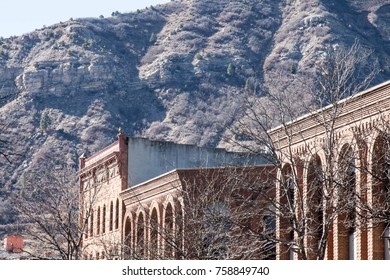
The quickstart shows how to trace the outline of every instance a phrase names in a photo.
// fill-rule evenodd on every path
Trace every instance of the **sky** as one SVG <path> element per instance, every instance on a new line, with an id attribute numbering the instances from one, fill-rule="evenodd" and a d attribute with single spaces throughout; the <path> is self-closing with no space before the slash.
<path id="1" fill-rule="evenodd" d="M 1 4 L 0 15 L 0 37 L 6 38 L 14 35 L 18 36 L 27 33 L 31 32 L 37 29 L 74 18 L 93 17 L 98 17 L 102 15 L 105 17 L 109 17 L 113 11 L 118 11 L 122 13 L 129 12 L 144 8 L 153 5 L 170 2 L 170 0 L 6 0 Z"/>

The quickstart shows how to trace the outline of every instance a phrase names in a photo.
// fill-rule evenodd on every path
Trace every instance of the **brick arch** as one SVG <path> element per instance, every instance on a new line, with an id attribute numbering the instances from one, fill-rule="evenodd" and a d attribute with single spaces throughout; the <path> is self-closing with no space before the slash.
<path id="1" fill-rule="evenodd" d="M 303 159 L 303 182 L 306 182 L 308 173 L 308 171 L 307 173 L 308 167 L 313 158 L 318 158 L 322 165 L 323 166 L 327 163 L 326 158 L 325 151 L 322 149 L 314 149 L 309 151 L 308 151 Z"/>
<path id="2" fill-rule="evenodd" d="M 344 260 L 356 258 L 357 243 L 356 239 L 357 235 L 356 212 L 357 192 L 357 179 L 356 170 L 358 154 L 356 151 L 356 142 L 343 142 L 337 156 L 335 180 L 338 201 L 336 201 L 337 207 L 339 214 L 338 214 L 334 224 L 337 237 L 334 244 L 335 246 L 335 258 Z"/>
<path id="3" fill-rule="evenodd" d="M 383 132 L 379 130 L 374 130 L 370 135 L 367 141 L 368 145 L 368 168 L 369 172 L 372 172 L 373 166 L 375 162 L 374 161 L 375 145 L 376 145 L 378 140 L 382 137 Z"/>
<path id="4" fill-rule="evenodd" d="M 150 215 L 148 223 L 149 223 L 149 253 L 150 259 L 158 259 L 160 254 L 160 246 L 161 240 L 160 242 L 161 230 L 161 206 L 158 202 L 154 201 L 153 201 L 150 207 Z"/>
<path id="5" fill-rule="evenodd" d="M 308 170 L 309 172 L 310 163 L 311 165 L 314 159 L 321 164 L 322 170 L 324 173 L 324 168 L 327 161 L 326 160 L 326 156 L 324 150 L 316 150 L 312 152 L 311 152 L 308 154 L 306 156 L 303 160 L 304 164 L 303 165 L 303 180 L 304 184 L 307 184 L 308 178 L 308 177 L 310 177 Z"/>
<path id="6" fill-rule="evenodd" d="M 379 210 L 382 209 L 385 215 L 390 215 L 384 211 L 389 208 L 390 178 L 389 179 L 390 162 L 389 155 L 390 157 L 389 141 L 379 129 L 373 135 L 371 144 L 369 148 L 369 193 L 368 197 L 369 203 L 373 209 Z M 370 225 L 370 243 L 372 250 L 369 254 L 370 259 L 382 259 L 389 258 L 388 253 L 388 248 L 385 248 L 385 239 L 383 239 L 383 235 L 388 235 L 386 224 L 382 222 L 378 223 L 372 223 Z"/>
<path id="7" fill-rule="evenodd" d="M 134 221 L 132 213 L 128 213 L 130 214 L 126 215 L 124 220 L 123 227 L 123 238 L 124 236 L 123 243 L 123 247 L 124 259 L 131 259 L 133 256 L 133 248 L 134 248 L 133 244 L 134 240 Z"/>
<path id="8" fill-rule="evenodd" d="M 341 143 L 340 147 L 337 152 L 336 162 L 335 171 L 337 177 L 341 180 L 340 183 L 342 186 L 343 182 L 342 180 L 345 172 L 348 171 L 346 168 L 350 167 L 354 169 L 349 171 L 355 171 L 355 179 L 356 181 L 356 176 L 357 168 L 359 164 L 360 160 L 359 158 L 360 156 L 358 147 L 357 143 L 354 138 L 352 142 L 344 141 Z"/>
<path id="9" fill-rule="evenodd" d="M 344 135 L 342 139 L 341 139 L 336 143 L 334 143 L 338 145 L 335 147 L 336 151 L 337 158 L 337 162 L 339 162 L 342 157 L 342 153 L 345 149 L 347 146 L 351 147 L 354 153 L 355 154 L 357 150 L 357 146 L 358 140 L 356 137 L 356 135 L 350 134 L 346 134 L 348 135 Z"/>
<path id="10" fill-rule="evenodd" d="M 374 119 L 370 120 L 369 127 L 368 131 L 369 130 L 370 134 L 367 138 L 368 148 L 368 155 L 369 161 L 368 163 L 370 166 L 373 162 L 369 160 L 373 160 L 372 159 L 373 151 L 375 143 L 381 136 L 385 134 L 389 134 L 390 125 L 388 124 L 390 121 L 390 115 L 385 116 L 381 115 L 379 116 L 378 116 Z"/>
<path id="11" fill-rule="evenodd" d="M 173 257 L 173 245 L 175 241 L 175 219 L 176 213 L 175 204 L 174 200 L 172 196 L 169 196 L 164 204 L 163 211 L 163 234 L 162 232 L 163 240 L 163 246 L 164 258 L 168 258 L 168 259 Z"/>
<path id="12" fill-rule="evenodd" d="M 334 175 L 334 166 L 332 167 L 328 165 L 328 158 L 325 154 L 325 150 L 321 149 L 319 150 L 315 150 L 308 155 L 305 159 L 304 180 L 304 187 L 305 189 L 304 194 L 306 197 L 306 189 L 308 186 L 308 181 L 315 179 L 310 177 L 311 170 L 313 167 L 309 166 L 313 160 L 316 160 L 318 164 L 321 163 L 322 170 L 323 176 L 326 176 L 326 172 Z M 334 241 L 337 240 L 337 230 L 333 228 L 338 226 L 332 224 L 325 228 L 320 228 L 324 226 L 323 225 L 318 228 L 317 235 L 317 240 L 321 230 L 324 230 L 327 235 L 326 245 L 324 258 L 330 260 L 336 258 L 337 251 L 334 247 Z M 313 218 L 310 212 L 314 212 L 314 216 L 317 216 L 317 219 L 325 219 L 329 218 L 323 215 L 332 215 L 332 213 L 325 213 L 326 209 L 326 203 L 322 198 L 322 216 L 320 211 L 316 213 L 316 209 L 310 209 L 309 212 L 309 219 Z M 326 191 L 326 185 L 323 181 L 321 193 L 323 195 Z M 313 239 L 312 245 L 318 249 L 320 249 L 318 245 Z M 311 208 L 307 206 L 308 202 L 306 202 L 305 209 Z M 348 139 L 343 143 L 349 143 Z M 338 159 L 338 154 L 336 154 L 336 159 Z M 320 195 L 316 197 L 320 200 Z M 318 205 L 320 205 L 321 201 L 318 201 Z M 308 257 L 311 259 L 312 255 Z M 320 210 L 318 206 L 317 210 Z M 331 168 L 333 170 L 328 170 Z M 326 178 L 321 178 L 324 180 Z M 310 249 L 309 252 L 310 255 Z M 319 251 L 316 252 L 319 253 Z"/>
<path id="13" fill-rule="evenodd" d="M 134 254 L 135 258 L 139 259 L 143 259 L 147 258 L 147 250 L 146 252 L 147 244 L 147 226 L 146 221 L 147 215 L 146 211 L 142 208 L 140 207 L 137 212 L 136 217 L 135 228 L 134 232 L 135 234 L 134 239 L 135 237 L 134 244 Z"/>
<path id="14" fill-rule="evenodd" d="M 341 143 L 338 153 L 339 158 L 337 162 L 337 168 L 340 168 L 339 165 L 343 156 L 343 149 L 348 145 L 352 150 L 355 169 L 355 191 L 357 196 L 355 200 L 364 203 L 368 203 L 368 173 L 369 161 L 368 156 L 371 139 L 357 129 L 352 134 L 351 130 L 349 133 Z M 353 241 L 354 249 L 353 258 L 360 259 L 368 259 L 368 238 L 369 240 L 367 225 L 368 224 L 362 223 L 360 219 L 356 218 L 355 221 Z M 356 217 L 365 216 L 361 207 L 357 207 L 355 210 Z"/>
<path id="15" fill-rule="evenodd" d="M 291 178 L 293 175 L 293 171 L 294 165 L 290 162 L 285 161 L 282 166 L 281 170 L 278 170 L 277 179 L 277 188 L 276 195 L 277 203 L 280 203 L 282 205 L 292 204 L 296 202 L 296 193 L 294 183 Z M 278 206 L 277 213 L 277 221 L 276 225 L 277 239 L 285 240 L 286 242 L 282 244 L 278 244 L 276 251 L 277 256 L 281 259 L 290 259 L 292 256 L 292 250 L 291 245 L 287 244 L 294 239 L 294 232 L 290 224 L 290 220 L 286 218 L 284 213 L 280 213 L 280 210 Z M 295 168 L 295 174 L 298 174 L 298 170 Z"/>
<path id="16" fill-rule="evenodd" d="M 324 202 L 324 160 L 325 156 L 323 155 L 321 160 L 321 155 L 318 153 L 311 153 L 305 160 L 303 175 L 303 192 L 305 217 L 309 234 L 305 236 L 305 247 L 307 250 L 306 254 L 309 259 L 315 259 L 319 253 L 319 242 L 323 234 Z M 331 250 L 329 253 L 332 254 Z M 332 241 L 331 239 L 327 241 Z"/>
<path id="17" fill-rule="evenodd" d="M 122 230 L 121 228 L 123 236 L 125 236 L 124 227 L 127 218 L 129 218 L 130 219 L 133 231 L 134 231 L 135 227 L 136 217 L 136 213 L 134 211 L 128 210 L 124 212 L 123 216 L 123 221 L 122 226 L 123 224 Z"/>
<path id="18" fill-rule="evenodd" d="M 168 206 L 170 205 L 172 208 L 172 212 L 174 217 L 175 216 L 177 208 L 177 199 L 175 198 L 170 194 L 168 194 L 165 199 L 165 200 L 162 204 L 162 223 L 161 223 L 163 227 L 165 227 L 165 223 L 166 217 L 167 212 L 166 211 Z"/>
<path id="19" fill-rule="evenodd" d="M 150 211 L 149 209 L 150 214 L 153 210 L 154 209 L 156 210 L 159 224 L 161 225 L 162 217 L 163 207 L 161 203 L 157 201 L 153 200 L 149 207 Z"/>

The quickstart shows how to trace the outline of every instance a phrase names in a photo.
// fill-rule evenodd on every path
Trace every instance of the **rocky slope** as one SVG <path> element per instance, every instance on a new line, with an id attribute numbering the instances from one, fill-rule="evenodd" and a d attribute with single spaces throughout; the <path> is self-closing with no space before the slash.
<path id="1" fill-rule="evenodd" d="M 17 37 L 0 40 L 0 123 L 7 125 L 1 131 L 1 149 L 16 154 L 10 163 L 0 158 L 0 189 L 4 193 L 21 183 L 21 178 L 32 169 L 41 166 L 46 156 L 77 165 L 77 159 L 83 153 L 92 153 L 113 141 L 118 127 L 122 127 L 127 134 L 201 145 L 218 146 L 225 129 L 235 120 L 237 110 L 241 107 L 244 88 L 249 85 L 256 95 L 262 95 L 257 89 L 264 85 L 273 86 L 273 74 L 285 71 L 313 72 L 314 62 L 326 58 L 326 47 L 350 46 L 358 39 L 364 50 L 374 50 L 370 58 L 381 70 L 374 83 L 390 79 L 390 0 L 314 0 L 306 1 L 284 0 L 181 0 L 128 14 L 122 14 L 109 18 L 92 18 L 71 20 Z M 42 129 L 42 115 L 47 115 L 51 123 Z"/>

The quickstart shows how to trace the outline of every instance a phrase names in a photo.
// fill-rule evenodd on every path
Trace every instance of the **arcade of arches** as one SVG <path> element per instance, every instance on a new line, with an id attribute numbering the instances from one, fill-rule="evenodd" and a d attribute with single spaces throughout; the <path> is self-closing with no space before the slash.
<path id="1" fill-rule="evenodd" d="M 278 259 L 300 259 L 305 253 L 305 258 L 312 259 L 320 258 L 329 259 L 390 259 L 389 253 L 390 189 L 390 143 L 389 138 L 390 82 L 386 82 L 327 108 L 322 109 L 302 117 L 284 127 L 275 128 L 270 133 L 281 160 L 281 167 L 276 184 L 276 202 L 285 205 L 290 205 L 291 215 L 279 213 L 276 223 L 276 238 L 290 241 L 283 244 L 277 244 L 277 251 L 276 255 Z M 332 119 L 331 114 L 338 110 L 333 110 L 335 105 L 342 112 Z M 322 122 L 326 117 L 330 119 L 329 123 Z M 306 225 L 299 229 L 300 223 Z M 333 125 L 329 129 L 331 120 Z"/>

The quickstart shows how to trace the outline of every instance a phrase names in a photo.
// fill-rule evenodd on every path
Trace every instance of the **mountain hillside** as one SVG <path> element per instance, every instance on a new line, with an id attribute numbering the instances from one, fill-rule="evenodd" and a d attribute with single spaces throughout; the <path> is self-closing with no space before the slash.
<path id="1" fill-rule="evenodd" d="M 23 179 L 31 170 L 44 167 L 44 158 L 51 157 L 76 166 L 80 155 L 93 153 L 115 140 L 118 127 L 122 127 L 125 134 L 207 146 L 221 146 L 221 138 L 228 126 L 234 122 L 238 110 L 243 104 L 243 91 L 249 85 L 255 96 L 261 96 L 260 88 L 264 86 L 272 87 L 276 74 L 285 71 L 315 74 L 314 63 L 325 59 L 327 47 L 350 46 L 358 39 L 364 51 L 371 50 L 370 63 L 377 64 L 381 71 L 373 83 L 390 79 L 390 0 L 312 0 L 304 1 L 282 0 L 182 0 L 147 8 L 133 13 L 121 14 L 108 18 L 73 19 L 17 37 L 0 39 L 0 150 L 15 154 L 9 164 L 4 157 L 0 159 L 0 189 L 3 194 L 22 184 Z"/>

